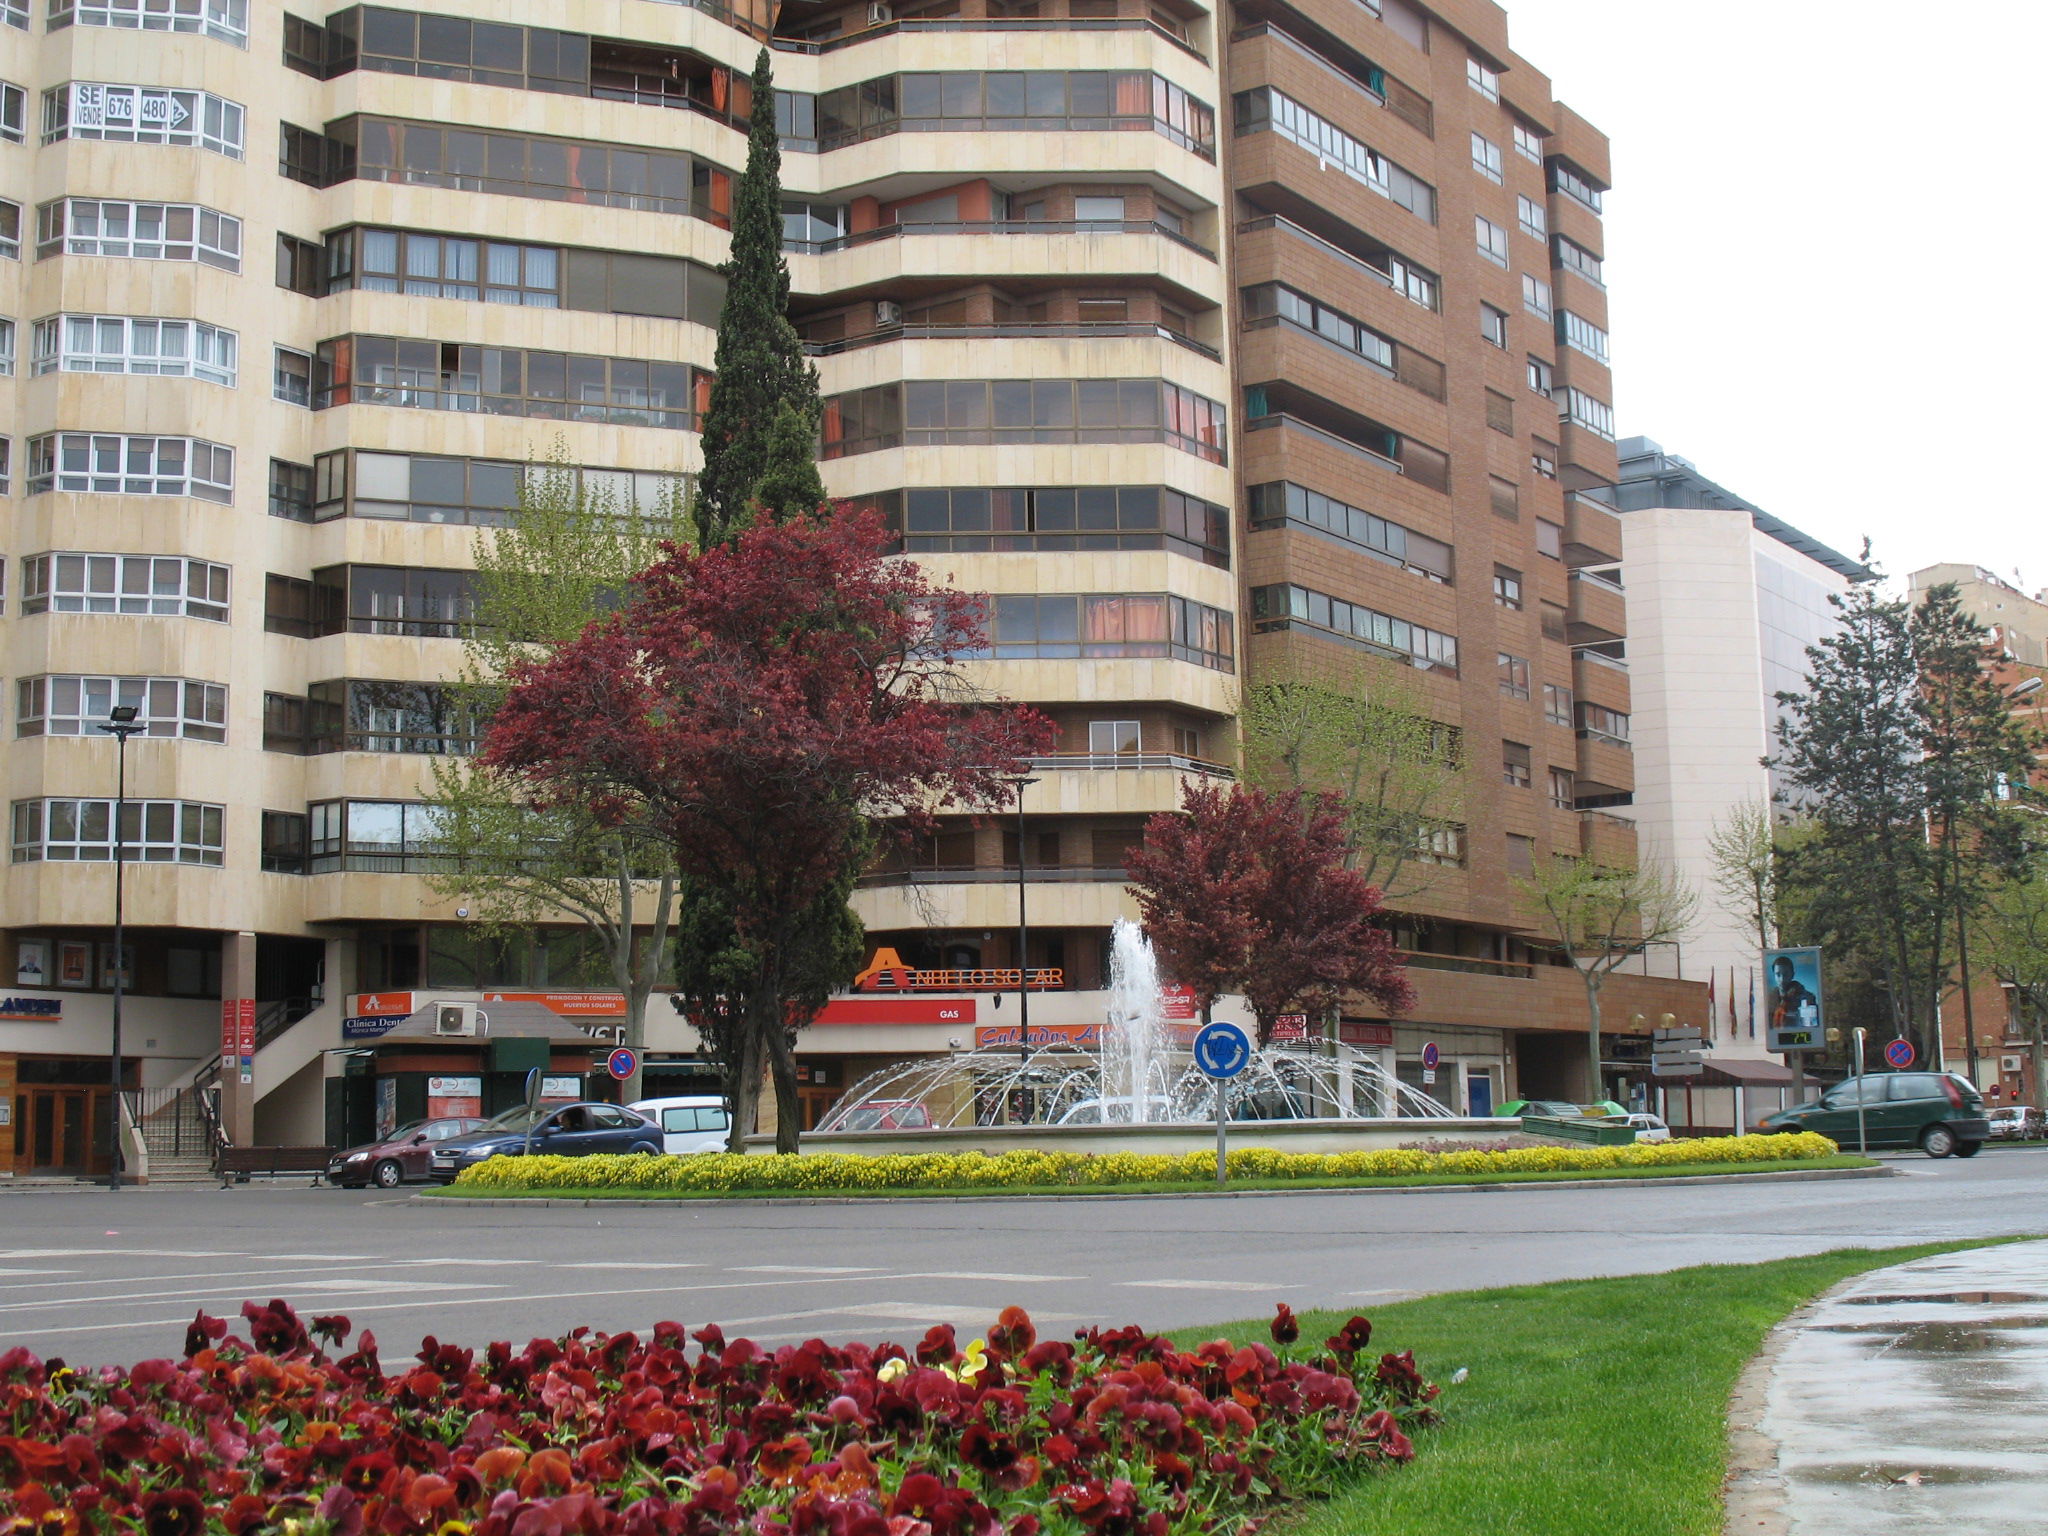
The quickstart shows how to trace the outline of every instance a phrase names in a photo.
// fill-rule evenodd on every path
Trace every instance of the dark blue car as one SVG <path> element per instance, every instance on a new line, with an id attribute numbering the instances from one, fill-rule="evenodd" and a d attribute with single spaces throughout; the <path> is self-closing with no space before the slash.
<path id="1" fill-rule="evenodd" d="M 530 1110 L 522 1105 L 501 1113 L 476 1132 L 444 1142 L 434 1150 L 428 1176 L 437 1183 L 451 1183 L 463 1169 L 494 1155 L 524 1155 L 530 1125 L 532 1150 L 537 1154 L 564 1155 L 659 1153 L 664 1149 L 661 1127 L 635 1111 L 604 1103 L 584 1102 Z"/>

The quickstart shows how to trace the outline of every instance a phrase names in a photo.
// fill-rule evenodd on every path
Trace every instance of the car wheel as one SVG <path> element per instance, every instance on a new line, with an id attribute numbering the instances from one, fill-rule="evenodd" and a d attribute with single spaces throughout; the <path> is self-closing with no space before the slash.
<path id="1" fill-rule="evenodd" d="M 372 1170 L 372 1179 L 379 1188 L 392 1189 L 399 1187 L 403 1182 L 404 1177 L 402 1166 L 395 1160 L 386 1159 L 378 1162 Z"/>
<path id="2" fill-rule="evenodd" d="M 1946 1158 L 1955 1153 L 1960 1139 L 1946 1126 L 1938 1124 L 1926 1128 L 1920 1140 L 1923 1151 L 1931 1158 Z"/>
<path id="3" fill-rule="evenodd" d="M 1954 1151 L 1955 1156 L 1964 1158 L 1973 1157 L 1982 1149 L 1983 1142 L 1979 1140 L 1958 1139 Z"/>
<path id="4" fill-rule="evenodd" d="M 647 1144 L 639 1144 L 630 1148 L 627 1155 L 633 1156 L 648 1155 L 656 1155 L 659 1149 Z"/>

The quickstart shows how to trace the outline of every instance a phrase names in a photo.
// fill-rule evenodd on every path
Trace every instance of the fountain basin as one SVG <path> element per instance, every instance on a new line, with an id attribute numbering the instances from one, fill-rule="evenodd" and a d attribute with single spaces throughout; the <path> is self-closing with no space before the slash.
<path id="1" fill-rule="evenodd" d="M 1040 1124 L 941 1127 L 925 1130 L 810 1132 L 800 1142 L 805 1153 L 886 1154 L 985 1152 L 990 1155 L 1029 1150 L 1107 1153 L 1176 1154 L 1214 1149 L 1214 1122 L 1191 1121 L 1167 1123 L 1057 1126 Z M 1318 1153 L 1394 1149 L 1404 1142 L 1435 1138 L 1471 1140 L 1500 1137 L 1520 1130 L 1519 1121 L 1502 1118 L 1416 1116 L 1396 1118 L 1339 1118 L 1231 1121 L 1228 1134 L 1231 1150 L 1256 1147 L 1295 1152 Z M 746 1138 L 749 1153 L 773 1153 L 774 1136 L 757 1135 Z"/>

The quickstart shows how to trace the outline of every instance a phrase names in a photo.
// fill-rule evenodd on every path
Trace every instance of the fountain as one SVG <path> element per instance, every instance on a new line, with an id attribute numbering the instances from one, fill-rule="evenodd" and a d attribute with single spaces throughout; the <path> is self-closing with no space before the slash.
<path id="1" fill-rule="evenodd" d="M 1192 1028 L 1173 1030 L 1161 1020 L 1159 973 L 1152 947 L 1136 923 L 1120 919 L 1113 928 L 1108 1016 L 1093 1047 L 1061 1038 L 1019 1048 L 978 1048 L 886 1067 L 853 1084 L 815 1128 L 824 1136 L 874 1123 L 875 1115 L 862 1112 L 875 1103 L 922 1102 L 937 1131 L 989 1126 L 1057 1126 L 1078 1107 L 1089 1124 L 1192 1125 L 1213 1119 L 1215 1085 L 1194 1066 L 1185 1038 Z M 1388 1073 L 1376 1059 L 1344 1043 L 1308 1042 L 1256 1048 L 1245 1072 L 1226 1085 L 1226 1111 L 1233 1120 L 1346 1122 L 1456 1118 L 1453 1110 Z"/>

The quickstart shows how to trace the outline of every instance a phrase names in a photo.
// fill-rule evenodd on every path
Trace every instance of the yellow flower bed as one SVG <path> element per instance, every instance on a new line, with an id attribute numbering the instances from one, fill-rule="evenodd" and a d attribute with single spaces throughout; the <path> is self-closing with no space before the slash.
<path id="1" fill-rule="evenodd" d="M 992 1156 L 981 1153 L 635 1156 L 497 1156 L 463 1171 L 454 1186 L 462 1191 L 521 1190 L 679 1192 L 948 1190 L 1045 1186 L 1092 1188 L 1213 1179 L 1214 1153 L 1154 1154 L 1019 1150 Z M 1690 1139 L 1619 1146 L 1551 1146 L 1439 1153 L 1394 1149 L 1312 1154 L 1251 1147 L 1229 1153 L 1229 1173 L 1236 1178 L 1315 1181 L 1441 1174 L 1568 1173 L 1611 1169 L 1767 1163 L 1834 1156 L 1835 1142 L 1816 1133 Z"/>

